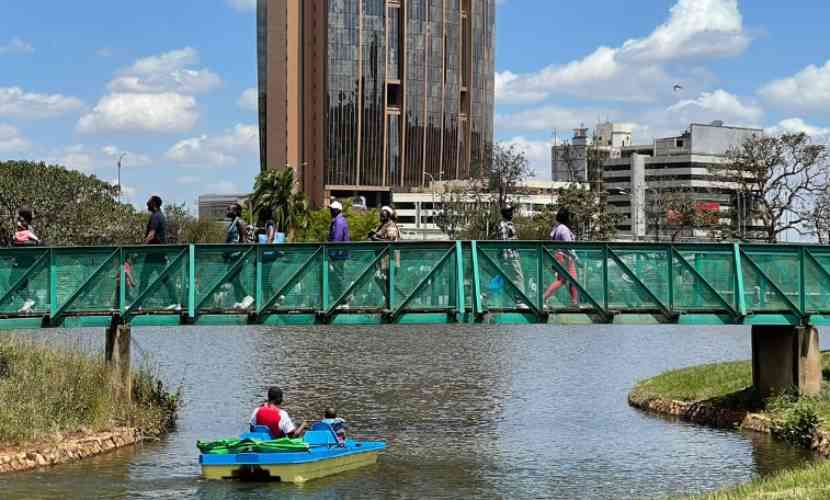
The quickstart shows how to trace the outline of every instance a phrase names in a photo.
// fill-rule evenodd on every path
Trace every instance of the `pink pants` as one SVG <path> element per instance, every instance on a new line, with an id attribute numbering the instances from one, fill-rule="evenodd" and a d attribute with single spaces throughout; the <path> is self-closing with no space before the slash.
<path id="1" fill-rule="evenodd" d="M 566 255 L 562 252 L 557 252 L 555 255 L 556 260 L 564 267 L 567 259 L 567 272 L 575 279 L 577 275 L 576 270 L 576 265 L 575 260 L 571 257 Z M 557 280 L 549 286 L 544 294 L 544 298 L 546 301 L 555 294 L 558 289 L 565 284 L 566 280 L 562 274 L 557 273 Z M 572 305 L 578 305 L 578 289 L 571 283 L 570 290 Z"/>

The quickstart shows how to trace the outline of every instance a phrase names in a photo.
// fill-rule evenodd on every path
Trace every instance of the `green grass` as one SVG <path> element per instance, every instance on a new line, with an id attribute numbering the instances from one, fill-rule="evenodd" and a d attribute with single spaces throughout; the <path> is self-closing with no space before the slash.
<path id="1" fill-rule="evenodd" d="M 49 439 L 54 433 L 76 432 L 85 429 L 96 431 L 119 426 L 135 426 L 149 433 L 161 433 L 174 422 L 177 396 L 168 394 L 154 375 L 147 368 L 142 368 L 133 374 L 133 402 L 121 401 L 112 389 L 110 372 L 101 355 L 94 356 L 66 349 L 56 349 L 14 337 L 0 338 L 0 433 L 0 446 L 12 446 Z"/>
<path id="2" fill-rule="evenodd" d="M 752 381 L 750 360 L 706 365 L 669 371 L 638 383 L 632 391 L 632 397 L 640 399 L 670 399 L 684 401 L 706 401 L 716 406 L 764 413 L 776 420 L 787 419 L 788 410 L 794 410 L 799 403 L 782 396 L 766 401 L 761 401 L 751 388 Z M 743 485 L 694 498 L 708 500 L 779 499 L 821 499 L 830 498 L 830 461 L 824 461 L 814 465 L 787 471 Z M 830 387 L 827 382 L 830 377 L 830 368 L 823 371 L 824 386 L 821 394 L 817 398 L 802 399 L 819 418 L 819 428 L 830 432 Z M 822 366 L 830 367 L 830 352 L 823 352 Z"/>
<path id="3" fill-rule="evenodd" d="M 814 465 L 802 468 L 785 471 L 767 478 L 758 479 L 750 483 L 695 498 L 706 500 L 783 499 L 825 499 L 830 498 L 830 461 L 824 461 Z"/>

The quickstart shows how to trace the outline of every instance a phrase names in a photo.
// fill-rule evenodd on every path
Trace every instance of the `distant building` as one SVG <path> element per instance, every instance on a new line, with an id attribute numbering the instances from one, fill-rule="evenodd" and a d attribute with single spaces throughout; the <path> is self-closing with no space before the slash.
<path id="1" fill-rule="evenodd" d="M 228 206 L 234 203 L 240 203 L 247 199 L 249 194 L 210 194 L 200 195 L 198 199 L 198 210 L 199 218 L 205 220 L 224 221 L 226 218 L 226 211 Z"/>
<path id="2" fill-rule="evenodd" d="M 434 218 L 439 212 L 442 193 L 456 185 L 460 187 L 464 185 L 463 181 L 434 182 L 426 189 L 419 192 L 393 193 L 392 197 L 403 239 L 409 240 L 447 240 L 448 236 L 434 223 Z M 518 187 L 522 194 L 511 195 L 510 199 L 516 210 L 517 215 L 532 216 L 544 210 L 547 206 L 556 204 L 560 190 L 566 188 L 571 183 L 541 180 L 527 180 Z"/>
<path id="3" fill-rule="evenodd" d="M 607 159 L 603 163 L 603 174 L 606 190 L 624 193 L 609 195 L 610 210 L 623 217 L 618 229 L 622 236 L 627 235 L 634 239 L 668 238 L 678 228 L 670 229 L 666 226 L 672 224 L 672 214 L 662 209 L 660 201 L 667 191 L 681 191 L 694 198 L 698 211 L 712 213 L 713 222 L 724 222 L 719 214 L 733 214 L 738 203 L 737 185 L 712 172 L 710 166 L 727 163 L 726 153 L 730 148 L 738 146 L 746 140 L 764 134 L 762 129 L 724 126 L 720 121 L 709 124 L 691 124 L 685 132 L 679 136 L 657 139 L 652 146 L 629 146 L 622 148 L 620 157 Z M 707 236 L 705 229 L 683 233 L 684 238 L 703 238 Z M 724 215 L 731 224 L 751 224 L 751 221 L 730 220 L 731 215 Z"/>
<path id="4" fill-rule="evenodd" d="M 620 158 L 624 149 L 631 146 L 632 136 L 632 130 L 630 124 L 603 122 L 595 126 L 593 135 L 589 135 L 588 129 L 584 127 L 575 129 L 573 139 L 563 144 L 553 144 L 552 149 L 552 180 L 563 182 L 582 182 L 590 180 L 592 176 L 600 174 L 597 172 L 588 172 L 589 153 L 597 155 L 596 161 L 607 159 Z"/>

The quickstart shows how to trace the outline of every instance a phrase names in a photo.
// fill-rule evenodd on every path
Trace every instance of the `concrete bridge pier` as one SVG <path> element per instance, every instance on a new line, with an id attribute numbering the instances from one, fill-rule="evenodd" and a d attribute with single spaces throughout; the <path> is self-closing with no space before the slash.
<path id="1" fill-rule="evenodd" d="M 816 395 L 820 392 L 822 375 L 821 357 L 818 332 L 813 326 L 780 326 L 754 325 L 752 329 L 752 364 L 753 384 L 763 397 L 789 389 L 797 389 L 800 395 Z"/>
<path id="2" fill-rule="evenodd" d="M 106 332 L 106 345 L 105 350 L 106 362 L 110 365 L 113 378 L 113 384 L 118 395 L 125 398 L 128 402 L 131 398 L 132 392 L 131 361 L 131 327 L 114 320 Z"/>

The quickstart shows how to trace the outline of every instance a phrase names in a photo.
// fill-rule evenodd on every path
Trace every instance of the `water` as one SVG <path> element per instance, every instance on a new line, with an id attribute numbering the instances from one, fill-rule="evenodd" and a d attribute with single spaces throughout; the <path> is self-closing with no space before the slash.
<path id="1" fill-rule="evenodd" d="M 762 435 L 710 429 L 645 414 L 627 406 L 627 393 L 637 381 L 669 369 L 709 362 L 749 358 L 749 332 L 741 327 L 713 328 L 596 326 L 573 328 L 541 326 L 457 326 L 287 329 L 247 328 L 134 329 L 135 353 L 150 352 L 167 382 L 183 385 L 185 401 L 177 431 L 159 442 L 48 470 L 0 477 L 0 497 L 5 499 L 170 498 L 224 499 L 289 498 L 655 498 L 714 490 L 814 459 L 810 453 L 794 450 Z M 230 437 L 241 431 L 251 412 L 272 383 L 285 388 L 285 407 L 295 420 L 319 418 L 325 406 L 333 406 L 350 422 L 350 435 L 386 439 L 389 448 L 378 465 L 298 486 L 283 484 L 246 484 L 200 480 L 195 440 Z M 103 332 L 98 330 L 33 333 L 86 349 L 103 350 Z"/>

